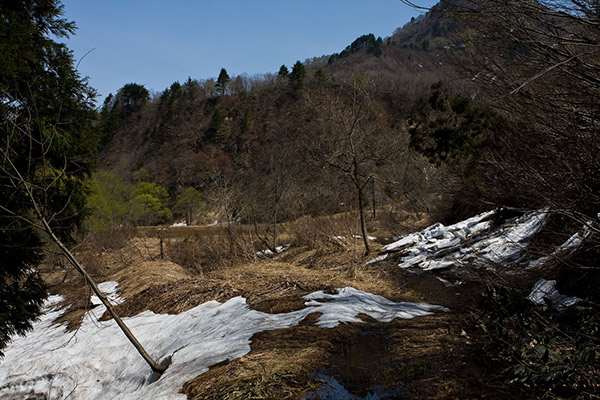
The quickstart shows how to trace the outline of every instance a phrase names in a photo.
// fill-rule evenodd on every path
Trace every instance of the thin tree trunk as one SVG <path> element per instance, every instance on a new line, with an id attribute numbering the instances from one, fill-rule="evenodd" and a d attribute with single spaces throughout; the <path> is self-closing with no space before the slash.
<path id="1" fill-rule="evenodd" d="M 154 372 L 161 374 L 166 370 L 167 366 L 161 365 L 152 359 L 141 344 L 121 319 L 116 313 L 112 305 L 108 300 L 106 296 L 98 287 L 91 277 L 70 251 L 55 234 L 43 214 L 33 194 L 29 184 L 15 168 L 17 175 L 19 181 L 23 184 L 34 209 L 35 213 L 39 218 L 42 224 L 42 228 L 59 247 L 64 255 L 78 272 L 84 277 L 85 281 L 89 284 L 93 291 L 105 306 L 110 315 L 111 315 L 128 339 L 148 364 Z"/>
<path id="2" fill-rule="evenodd" d="M 278 201 L 276 201 L 274 206 L 273 223 L 273 240 L 272 245 L 274 253 L 277 246 L 277 219 L 278 205 Z"/>
<path id="3" fill-rule="evenodd" d="M 372 216 L 374 220 L 376 217 L 376 205 L 375 186 L 375 180 L 373 176 L 371 177 L 372 183 Z"/>
<path id="4" fill-rule="evenodd" d="M 365 248 L 365 255 L 370 254 L 370 247 L 368 241 L 364 211 L 363 199 L 362 188 L 358 187 L 357 189 L 358 195 L 359 211 L 360 217 L 361 233 Z"/>
<path id="5" fill-rule="evenodd" d="M 354 184 L 357 190 L 358 203 L 360 219 L 361 230 L 361 234 L 365 248 L 365 255 L 370 255 L 370 247 L 368 241 L 364 211 L 363 191 L 365 187 L 368 183 L 368 178 L 362 185 L 361 182 L 359 168 L 359 166 L 353 146 L 352 148 L 354 155 L 352 165 L 353 163 L 353 176 L 351 176 Z"/>

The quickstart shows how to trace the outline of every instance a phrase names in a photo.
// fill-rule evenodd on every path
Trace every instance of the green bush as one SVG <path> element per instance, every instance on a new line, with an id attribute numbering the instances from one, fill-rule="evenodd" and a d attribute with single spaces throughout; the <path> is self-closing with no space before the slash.
<path id="1" fill-rule="evenodd" d="M 541 306 L 533 304 L 513 289 L 489 287 L 480 300 L 479 307 L 483 315 L 479 325 L 484 335 L 486 351 L 505 365 L 504 372 L 509 383 L 521 386 L 534 394 L 555 397 L 585 399 L 597 398 L 600 388 L 600 316 L 598 306 L 587 304 L 573 306 L 562 312 L 556 311 L 548 305 Z"/>

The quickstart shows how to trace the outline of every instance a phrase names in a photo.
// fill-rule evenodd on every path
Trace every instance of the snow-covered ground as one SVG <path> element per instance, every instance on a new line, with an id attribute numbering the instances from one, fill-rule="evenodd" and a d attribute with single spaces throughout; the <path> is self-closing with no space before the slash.
<path id="1" fill-rule="evenodd" d="M 548 210 L 543 210 L 526 214 L 498 228 L 494 228 L 491 221 L 494 211 L 488 211 L 453 225 L 445 226 L 439 222 L 419 232 L 413 233 L 383 247 L 381 251 L 385 253 L 399 253 L 401 257 L 399 266 L 403 268 L 413 267 L 428 270 L 441 269 L 483 262 L 489 265 L 499 263 L 513 262 L 519 259 L 529 239 L 544 226 L 548 215 Z M 375 259 L 367 263 L 377 262 Z"/>
<path id="2" fill-rule="evenodd" d="M 51 324 L 63 312 L 57 306 L 62 298 L 53 295 L 47 302 L 47 312 L 26 337 L 15 337 L 5 352 L 5 357 L 0 364 L 0 399 L 42 398 L 55 399 L 186 399 L 185 395 L 178 393 L 185 382 L 206 371 L 211 365 L 242 356 L 250 351 L 250 339 L 256 332 L 292 327 L 311 313 L 322 313 L 316 324 L 324 328 L 335 327 L 340 323 L 359 322 L 358 314 L 363 313 L 384 322 L 397 318 L 411 318 L 430 314 L 435 311 L 448 311 L 443 307 L 421 303 L 396 303 L 379 296 L 346 287 L 333 294 L 317 292 L 305 296 L 306 307 L 298 311 L 279 314 L 269 314 L 249 309 L 243 297 L 236 297 L 224 303 L 210 301 L 178 315 L 158 314 L 148 311 L 124 320 L 152 356 L 159 360 L 172 357 L 171 365 L 159 380 L 152 382 L 150 369 L 112 320 L 100 323 L 94 316 L 101 316 L 106 309 L 101 304 L 86 314 L 79 331 L 66 333 L 65 326 Z M 108 292 L 113 301 L 118 301 L 116 284 L 109 282 L 101 285 L 101 289 Z"/>

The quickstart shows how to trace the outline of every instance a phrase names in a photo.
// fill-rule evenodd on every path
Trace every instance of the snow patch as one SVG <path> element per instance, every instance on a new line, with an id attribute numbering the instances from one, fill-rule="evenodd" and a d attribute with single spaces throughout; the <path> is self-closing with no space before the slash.
<path id="1" fill-rule="evenodd" d="M 555 249 L 552 253 L 546 256 L 537 259 L 530 262 L 527 269 L 538 268 L 543 266 L 554 259 L 560 258 L 576 251 L 587 238 L 591 235 L 591 231 L 589 227 L 592 224 L 589 221 L 584 227 L 583 231 L 580 234 L 579 232 L 574 234 L 561 245 Z"/>
<path id="2" fill-rule="evenodd" d="M 106 282 L 98 284 L 98 287 L 102 293 L 103 292 L 111 303 L 115 305 L 121 304 L 124 300 L 119 296 L 118 283 L 113 281 L 108 281 L 110 282 Z M 103 304 L 99 298 L 95 295 L 91 295 L 90 302 L 93 306 L 103 306 Z"/>
<path id="3" fill-rule="evenodd" d="M 446 269 L 456 266 L 481 262 L 494 264 L 504 262 L 516 262 L 525 248 L 528 240 L 543 227 L 547 219 L 548 213 L 547 209 L 524 215 L 498 229 L 493 229 L 490 219 L 495 211 L 489 211 L 447 227 L 440 223 L 435 224 L 419 232 L 413 233 L 383 247 L 382 252 L 400 252 L 402 256 L 399 266 L 403 268 L 417 267 L 426 270 Z"/>
<path id="4" fill-rule="evenodd" d="M 534 286 L 531 292 L 528 296 L 527 299 L 538 305 L 543 305 L 549 302 L 553 308 L 560 311 L 575 304 L 581 300 L 576 297 L 561 295 L 555 287 L 557 281 L 553 280 L 548 280 L 540 279 Z"/>
<path id="5" fill-rule="evenodd" d="M 309 300 L 305 305 L 318 308 L 318 312 L 322 313 L 317 322 L 317 326 L 332 328 L 336 326 L 341 322 L 362 322 L 357 316 L 357 306 L 361 307 L 361 312 L 381 322 L 389 322 L 395 318 L 410 319 L 416 316 L 422 316 L 432 314 L 433 311 L 449 311 L 448 309 L 440 306 L 423 303 L 394 302 L 380 296 L 360 291 L 350 287 L 347 287 L 342 289 L 338 289 L 336 294 L 329 294 L 319 291 L 305 296 L 302 298 Z M 317 300 L 319 299 L 332 300 L 332 301 L 324 303 Z"/>
<path id="6" fill-rule="evenodd" d="M 382 255 L 381 255 L 370 260 L 365 263 L 364 266 L 366 266 L 385 260 L 388 256 L 390 254 L 386 253 Z"/>
<path id="7" fill-rule="evenodd" d="M 275 248 L 275 253 L 269 249 L 267 249 L 256 252 L 256 255 L 260 257 L 271 257 L 275 255 L 275 254 L 279 254 L 287 250 L 288 250 L 291 245 L 290 243 L 287 244 L 283 246 L 279 246 Z"/>
<path id="8" fill-rule="evenodd" d="M 159 380 L 153 382 L 150 369 L 112 320 L 100 322 L 90 317 L 92 312 L 96 315 L 103 310 L 101 305 L 86 315 L 79 330 L 75 332 L 66 332 L 65 325 L 51 324 L 63 312 L 55 306 L 63 299 L 53 296 L 46 303 L 46 312 L 27 337 L 16 337 L 6 350 L 0 373 L 0 399 L 18 399 L 36 396 L 47 398 L 117 399 L 186 399 L 179 391 L 185 382 L 206 371 L 211 365 L 240 357 L 250 352 L 250 338 L 258 332 L 295 326 L 311 313 L 322 313 L 316 324 L 322 327 L 334 327 L 341 323 L 361 322 L 357 316 L 362 312 L 384 323 L 396 318 L 409 318 L 430 314 L 436 311 L 448 311 L 444 307 L 419 303 L 396 303 L 385 298 L 348 287 L 337 290 L 336 294 L 317 292 L 305 296 L 307 308 L 289 313 L 271 314 L 251 310 L 243 297 L 236 297 L 224 303 L 210 301 L 178 315 L 158 314 L 148 311 L 123 320 L 155 359 L 172 358 L 171 364 Z M 98 285 L 116 301 L 117 286 L 114 281 Z"/>
<path id="9" fill-rule="evenodd" d="M 377 238 L 373 236 L 368 236 L 367 234 L 367 239 L 371 241 L 375 241 Z M 355 239 L 362 239 L 362 236 L 360 235 L 353 235 L 351 236 Z"/>

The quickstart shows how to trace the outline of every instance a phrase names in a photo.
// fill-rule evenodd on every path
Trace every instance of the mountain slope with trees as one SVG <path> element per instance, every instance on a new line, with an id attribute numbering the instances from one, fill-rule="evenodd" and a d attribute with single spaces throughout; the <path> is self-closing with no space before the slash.
<path id="1" fill-rule="evenodd" d="M 277 245 L 276 222 L 289 221 L 306 214 L 330 214 L 353 208 L 364 218 L 366 208 L 408 209 L 438 213 L 435 217 L 451 221 L 493 207 L 504 207 L 507 216 L 535 208 L 549 207 L 553 217 L 540 237 L 537 251 L 547 253 L 581 229 L 589 231 L 581 248 L 544 272 L 545 277 L 559 278 L 559 289 L 596 301 L 592 282 L 598 282 L 597 199 L 595 173 L 597 161 L 597 56 L 597 10 L 591 2 L 513 2 L 500 0 L 485 2 L 445 1 L 385 39 L 364 34 L 333 56 L 316 57 L 290 67 L 282 66 L 278 75 L 257 78 L 235 77 L 229 81 L 227 95 L 218 95 L 214 82 L 189 80 L 183 85 L 175 84 L 156 99 L 150 99 L 129 123 L 104 150 L 103 165 L 129 180 L 136 174 L 150 176 L 169 190 L 172 199 L 190 185 L 200 190 L 223 221 L 254 224 L 257 233 L 273 251 Z M 366 96 L 354 105 L 351 94 L 359 81 Z M 139 154 L 129 157 L 118 154 L 118 148 L 139 148 Z M 375 169 L 363 168 L 359 159 L 372 161 Z M 359 127 L 363 123 L 369 126 L 363 143 Z M 367 253 L 368 225 L 361 231 Z M 533 374 L 514 369 L 517 376 L 530 378 Z"/>
<path id="2" fill-rule="evenodd" d="M 2 7 L 0 42 L 2 137 L 0 141 L 0 252 L 9 263 L 0 271 L 0 345 L 6 344 L 10 334 L 28 331 L 46 293 L 37 268 L 71 306 L 60 318 L 77 328 L 90 304 L 87 283 L 102 297 L 91 277 L 118 280 L 128 300 L 116 309 L 132 316 L 148 310 L 176 314 L 210 300 L 225 300 L 242 295 L 258 310 L 278 313 L 296 310 L 303 294 L 354 284 L 399 301 L 416 300 L 446 305 L 453 312 L 413 324 L 396 322 L 393 329 L 367 320 L 366 328 L 347 326 L 310 345 L 316 357 L 289 366 L 290 354 L 298 354 L 299 332 L 313 332 L 309 319 L 296 328 L 255 336 L 251 356 L 266 357 L 260 368 L 247 368 L 248 358 L 218 366 L 184 385 L 189 397 L 255 392 L 262 384 L 273 393 L 305 394 L 316 381 L 308 374 L 325 367 L 338 378 L 343 376 L 345 353 L 360 352 L 364 334 L 387 350 L 375 364 L 365 356 L 360 365 L 382 386 L 410 391 L 410 397 L 449 397 L 481 390 L 499 398 L 537 396 L 551 393 L 563 397 L 593 398 L 599 387 L 598 326 L 599 238 L 598 48 L 600 44 L 598 6 L 592 1 L 446 0 L 385 38 L 362 34 L 337 53 L 281 66 L 277 75 L 232 76 L 222 67 L 216 79 L 176 81 L 161 93 L 151 95 L 141 83 L 126 83 L 116 94 L 108 96 L 98 114 L 92 109 L 93 91 L 75 71 L 69 51 L 49 37 L 71 34 L 74 26 L 62 19 L 58 1 L 21 1 Z M 42 251 L 59 249 L 84 277 L 74 278 L 57 255 L 42 265 Z M 533 286 L 555 287 L 547 293 L 545 303 L 528 294 Z M 454 227 L 443 226 L 482 211 L 489 211 Z M 257 376 L 266 364 L 273 365 L 268 380 Z M 556 307 L 556 299 L 570 298 L 576 305 Z M 81 264 L 66 247 L 77 244 Z M 402 234 L 393 251 L 383 245 Z M 145 357 L 156 372 L 166 368 Z M 234 371 L 235 382 L 217 371 Z M 522 214 L 530 227 L 517 226 Z M 417 234 L 409 232 L 436 222 Z"/>

